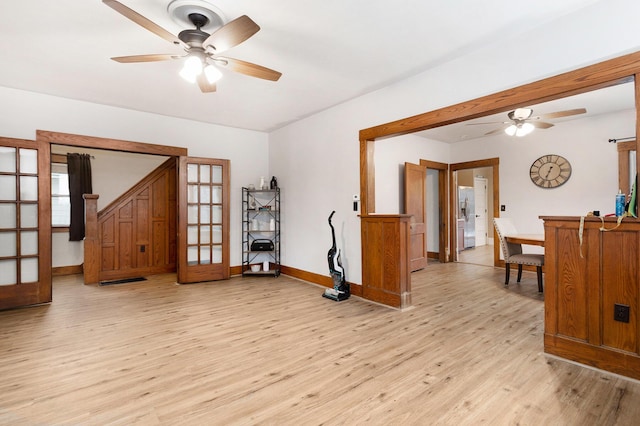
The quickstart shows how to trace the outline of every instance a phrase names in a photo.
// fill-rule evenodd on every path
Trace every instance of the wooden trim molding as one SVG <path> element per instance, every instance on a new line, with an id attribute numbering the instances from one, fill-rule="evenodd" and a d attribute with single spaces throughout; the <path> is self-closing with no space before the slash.
<path id="1" fill-rule="evenodd" d="M 83 272 L 83 265 L 72 265 L 70 266 L 52 267 L 52 276 L 60 276 L 71 275 L 82 274 Z"/>
<path id="2" fill-rule="evenodd" d="M 281 265 L 281 274 L 284 275 L 314 284 L 329 288 L 333 288 L 333 282 L 330 276 L 322 275 L 283 265 Z M 362 297 L 362 286 L 351 283 L 349 283 L 351 295 Z M 242 265 L 230 266 L 230 271 L 232 276 L 240 276 L 242 273 Z"/>
<path id="3" fill-rule="evenodd" d="M 281 273 L 288 276 L 325 287 L 329 288 L 333 288 L 333 282 L 330 276 L 327 276 L 310 272 L 287 266 L 281 265 Z M 349 283 L 351 295 L 362 297 L 362 286 Z"/>
<path id="4" fill-rule="evenodd" d="M 53 144 L 74 146 L 90 148 L 142 153 L 154 155 L 173 156 L 187 156 L 187 149 L 178 147 L 112 139 L 65 133 L 41 130 L 37 130 L 36 133 L 37 140 L 45 141 Z"/>
<path id="5" fill-rule="evenodd" d="M 62 154 L 56 154 L 52 153 L 51 156 L 51 161 L 52 163 L 67 164 L 67 156 Z"/>
<path id="6" fill-rule="evenodd" d="M 633 53 L 527 84 L 472 100 L 414 116 L 368 128 L 360 131 L 360 140 L 372 141 L 379 138 L 406 134 L 455 123 L 496 113 L 505 112 L 525 104 L 532 104 L 544 102 L 622 83 L 633 79 L 636 73 L 640 72 L 640 52 Z"/>
<path id="7" fill-rule="evenodd" d="M 450 261 L 447 238 L 449 234 L 450 224 L 447 214 L 448 175 L 449 169 L 449 164 L 421 159 L 419 164 L 429 169 L 438 170 L 438 212 L 439 218 L 438 222 L 440 227 L 438 234 L 439 249 L 437 253 L 428 253 L 428 258 L 434 258 L 443 263 Z"/>
<path id="8" fill-rule="evenodd" d="M 366 140 L 360 140 L 360 174 L 361 188 L 360 192 L 361 206 L 361 215 L 367 215 L 375 212 L 375 173 L 374 150 L 374 141 Z"/>
<path id="9" fill-rule="evenodd" d="M 630 155 L 630 151 L 636 151 L 636 139 L 632 141 L 620 142 L 617 143 L 618 159 L 618 173 L 619 189 L 621 189 L 624 195 L 630 193 L 629 177 L 630 169 L 629 165 Z"/>

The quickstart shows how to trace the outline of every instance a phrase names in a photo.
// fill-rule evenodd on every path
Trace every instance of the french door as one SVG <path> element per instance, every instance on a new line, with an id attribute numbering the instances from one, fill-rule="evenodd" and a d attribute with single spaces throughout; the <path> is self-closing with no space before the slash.
<path id="1" fill-rule="evenodd" d="M 33 141 L 0 137 L 0 309 L 50 302 L 52 298 L 51 273 L 51 226 L 49 184 L 50 179 L 49 144 L 39 144 Z"/>
<path id="2" fill-rule="evenodd" d="M 226 279 L 230 277 L 229 240 L 229 160 L 188 157 L 180 156 L 178 190 L 179 194 L 178 225 L 178 258 L 177 275 L 179 283 L 187 283 Z"/>

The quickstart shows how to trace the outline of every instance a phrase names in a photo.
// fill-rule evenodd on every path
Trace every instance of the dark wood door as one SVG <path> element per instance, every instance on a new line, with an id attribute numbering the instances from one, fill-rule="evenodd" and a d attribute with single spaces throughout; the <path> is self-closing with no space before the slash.
<path id="1" fill-rule="evenodd" d="M 179 283 L 187 283 L 226 279 L 230 277 L 229 240 L 229 161 L 204 158 L 180 157 L 179 174 L 178 263 L 177 274 Z"/>
<path id="2" fill-rule="evenodd" d="M 51 284 L 51 227 L 50 204 L 50 153 L 48 144 L 39 144 L 34 141 L 5 138 L 0 138 L 0 309 L 10 308 L 50 302 L 52 297 Z"/>
<path id="3" fill-rule="evenodd" d="M 410 220 L 410 268 L 412 272 L 427 267 L 427 261 L 426 222 L 426 167 L 410 163 L 405 163 L 404 194 L 404 204 L 405 214 L 412 216 Z"/>

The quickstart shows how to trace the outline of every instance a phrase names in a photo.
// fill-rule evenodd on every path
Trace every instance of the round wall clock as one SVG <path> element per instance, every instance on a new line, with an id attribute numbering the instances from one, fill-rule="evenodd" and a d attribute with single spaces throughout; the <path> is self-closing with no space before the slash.
<path id="1" fill-rule="evenodd" d="M 551 154 L 544 155 L 534 161 L 530 168 L 530 178 L 534 184 L 542 188 L 555 188 L 561 186 L 570 178 L 572 170 L 571 166 L 568 160 L 559 155 Z"/>

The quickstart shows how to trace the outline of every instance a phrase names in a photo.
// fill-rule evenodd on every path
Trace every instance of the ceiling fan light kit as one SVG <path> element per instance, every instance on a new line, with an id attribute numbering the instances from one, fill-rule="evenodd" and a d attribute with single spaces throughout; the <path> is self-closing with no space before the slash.
<path id="1" fill-rule="evenodd" d="M 529 108 L 518 108 L 507 113 L 507 115 L 510 121 L 498 122 L 486 122 L 468 123 L 474 125 L 497 124 L 502 124 L 502 127 L 487 132 L 484 136 L 494 135 L 503 131 L 510 136 L 522 137 L 528 135 L 536 128 L 543 129 L 552 128 L 554 124 L 539 120 L 566 117 L 587 113 L 586 108 L 580 108 L 549 113 L 533 117 L 533 109 Z"/>
<path id="2" fill-rule="evenodd" d="M 170 3 L 167 10 L 172 19 L 181 25 L 195 26 L 195 29 L 184 29 L 176 36 L 116 0 L 101 0 L 105 4 L 132 21 L 166 40 L 183 47 L 186 55 L 161 54 L 125 56 L 110 58 L 116 62 L 125 63 L 151 62 L 186 58 L 184 65 L 178 75 L 192 83 L 197 83 L 203 94 L 216 91 L 215 84 L 223 75 L 216 65 L 223 65 L 229 70 L 249 76 L 276 82 L 282 76 L 280 72 L 255 64 L 231 58 L 217 56 L 222 52 L 243 42 L 259 31 L 260 27 L 245 14 L 227 23 L 221 11 L 205 1 L 199 0 L 175 0 Z"/>
<path id="3" fill-rule="evenodd" d="M 194 55 L 191 55 L 185 60 L 184 65 L 179 74 L 186 81 L 191 83 L 195 83 L 197 77 L 202 71 L 203 66 L 200 58 Z"/>
<path id="4" fill-rule="evenodd" d="M 533 124 L 525 122 L 521 122 L 514 124 L 512 124 L 505 129 L 505 133 L 510 136 L 514 136 L 521 137 L 525 136 L 531 133 L 535 128 Z"/>

